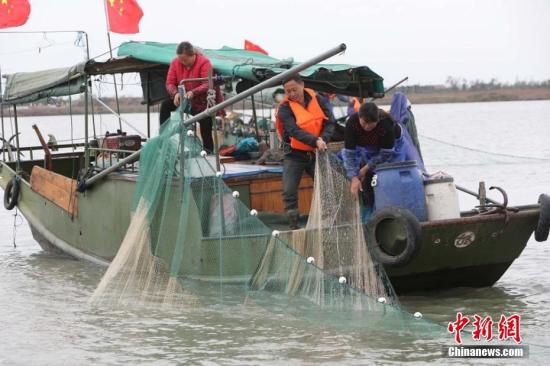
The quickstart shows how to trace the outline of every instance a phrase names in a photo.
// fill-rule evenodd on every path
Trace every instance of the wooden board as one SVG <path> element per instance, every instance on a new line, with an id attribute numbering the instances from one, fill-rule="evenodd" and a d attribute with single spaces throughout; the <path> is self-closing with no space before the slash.
<path id="1" fill-rule="evenodd" d="M 283 187 L 282 176 L 268 178 L 251 180 L 250 183 L 250 207 L 260 211 L 279 213 L 285 213 L 282 197 Z M 298 192 L 298 208 L 301 214 L 309 214 L 313 189 L 313 181 L 310 176 L 304 175 L 301 180 Z"/>
<path id="2" fill-rule="evenodd" d="M 45 169 L 35 165 L 32 170 L 30 181 L 31 185 L 31 189 L 72 215 L 77 215 L 78 209 L 77 201 L 78 197 L 76 191 L 77 181 L 51 171 Z"/>

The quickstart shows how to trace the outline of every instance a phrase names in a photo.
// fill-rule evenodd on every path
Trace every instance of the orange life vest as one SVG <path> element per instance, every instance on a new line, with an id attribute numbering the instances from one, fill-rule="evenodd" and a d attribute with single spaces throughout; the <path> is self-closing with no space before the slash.
<path id="1" fill-rule="evenodd" d="M 287 96 L 284 99 L 279 105 L 280 106 L 287 101 L 295 117 L 297 126 L 302 129 L 319 138 L 322 130 L 323 122 L 327 119 L 317 99 L 315 91 L 308 88 L 304 88 L 304 91 L 310 95 L 311 99 L 306 110 L 300 103 L 289 100 Z M 290 141 L 291 148 L 304 151 L 314 151 L 316 148 L 306 144 L 291 136 Z M 279 116 L 277 109 L 276 116 L 276 128 L 281 141 L 284 134 L 284 129 L 282 121 Z"/>
<path id="2" fill-rule="evenodd" d="M 358 113 L 361 105 L 360 99 L 356 97 L 354 97 L 353 100 L 353 108 L 355 113 Z"/>

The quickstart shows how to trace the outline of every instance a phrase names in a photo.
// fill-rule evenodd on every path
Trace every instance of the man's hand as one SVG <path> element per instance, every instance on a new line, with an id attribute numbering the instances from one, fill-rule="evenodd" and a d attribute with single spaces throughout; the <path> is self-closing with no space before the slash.
<path id="1" fill-rule="evenodd" d="M 326 144 L 322 138 L 318 138 L 316 142 L 316 145 L 319 150 L 324 151 L 327 149 L 327 145 Z"/>
<path id="2" fill-rule="evenodd" d="M 359 177 L 360 181 L 363 181 L 365 178 L 368 171 L 368 165 L 364 165 L 359 171 Z"/>
<path id="3" fill-rule="evenodd" d="M 359 197 L 359 192 L 362 191 L 362 185 L 361 180 L 357 177 L 353 177 L 351 180 L 351 194 L 354 199 L 358 199 Z"/>
<path id="4" fill-rule="evenodd" d="M 175 106 L 178 107 L 179 107 L 180 103 L 180 94 L 178 93 L 176 93 L 174 97 L 174 100 L 173 101 Z"/>
<path id="5" fill-rule="evenodd" d="M 190 100 L 192 99 L 194 95 L 192 91 L 188 91 L 186 94 L 186 98 Z"/>

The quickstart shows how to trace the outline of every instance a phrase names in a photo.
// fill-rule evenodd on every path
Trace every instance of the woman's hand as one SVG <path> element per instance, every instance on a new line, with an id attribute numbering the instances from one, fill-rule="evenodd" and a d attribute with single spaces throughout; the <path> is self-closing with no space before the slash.
<path id="1" fill-rule="evenodd" d="M 351 194 L 354 199 L 358 199 L 359 198 L 359 194 L 360 190 L 362 193 L 362 184 L 360 179 L 358 178 L 360 177 L 353 177 L 351 180 Z"/>

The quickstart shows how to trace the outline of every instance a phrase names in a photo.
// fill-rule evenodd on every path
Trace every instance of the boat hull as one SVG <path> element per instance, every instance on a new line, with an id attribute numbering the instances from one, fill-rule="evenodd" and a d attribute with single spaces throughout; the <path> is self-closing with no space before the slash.
<path id="1" fill-rule="evenodd" d="M 470 287 L 491 286 L 500 278 L 523 250 L 537 223 L 539 213 L 537 206 L 527 206 L 514 213 L 484 215 L 471 215 L 457 219 L 422 223 L 420 252 L 408 264 L 397 268 L 387 266 L 386 270 L 398 293 L 465 286 Z M 18 207 L 30 224 L 34 237 L 44 249 L 61 251 L 74 257 L 106 266 L 114 258 L 130 223 L 133 195 L 137 176 L 133 174 L 113 174 L 78 197 L 78 214 L 73 216 L 33 190 L 28 182 L 22 180 Z M 191 217 L 187 237 L 194 240 L 187 240 L 181 267 L 181 275 L 204 280 L 218 281 L 222 278 L 232 282 L 245 281 L 253 274 L 262 258 L 269 238 L 269 234 L 252 237 L 229 237 L 222 240 L 206 237 L 198 217 Z M 3 189 L 15 172 L 9 165 L 2 163 L 0 170 L 0 185 Z M 171 228 L 166 238 L 166 242 L 176 242 L 178 214 L 172 214 L 173 220 L 167 227 Z M 159 257 L 170 258 L 174 249 L 169 247 L 158 253 Z M 179 211 L 178 203 L 169 208 L 175 213 Z"/>

